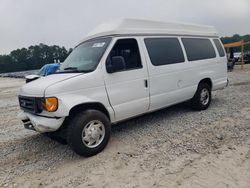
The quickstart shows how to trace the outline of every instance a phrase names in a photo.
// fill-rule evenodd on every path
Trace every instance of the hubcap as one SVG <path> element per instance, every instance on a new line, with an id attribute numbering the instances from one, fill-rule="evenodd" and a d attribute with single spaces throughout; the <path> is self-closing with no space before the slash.
<path id="1" fill-rule="evenodd" d="M 91 121 L 85 125 L 83 130 L 82 133 L 82 140 L 83 144 L 89 148 L 94 148 L 98 146 L 103 141 L 105 134 L 105 128 L 103 123 L 97 120 L 92 120 L 94 121 Z"/>
<path id="2" fill-rule="evenodd" d="M 204 88 L 203 88 L 201 92 L 200 99 L 200 103 L 201 101 L 202 105 L 207 105 L 209 101 L 209 93 L 208 89 Z"/>

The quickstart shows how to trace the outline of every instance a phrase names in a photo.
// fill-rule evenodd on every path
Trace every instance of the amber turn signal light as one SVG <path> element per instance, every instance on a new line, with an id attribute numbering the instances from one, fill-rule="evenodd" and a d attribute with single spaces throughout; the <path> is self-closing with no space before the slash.
<path id="1" fill-rule="evenodd" d="M 48 97 L 50 98 L 45 98 L 45 100 L 44 109 L 49 112 L 53 112 L 57 110 L 58 106 L 58 99 L 55 97 Z"/>

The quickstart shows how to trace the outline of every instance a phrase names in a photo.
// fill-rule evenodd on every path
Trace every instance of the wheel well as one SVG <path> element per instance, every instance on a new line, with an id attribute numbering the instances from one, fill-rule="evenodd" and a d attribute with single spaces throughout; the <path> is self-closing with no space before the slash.
<path id="1" fill-rule="evenodd" d="M 109 119 L 110 120 L 109 112 L 107 110 L 104 106 L 103 104 L 96 102 L 92 103 L 86 103 L 77 105 L 72 108 L 69 113 L 69 116 L 73 116 L 72 115 L 77 113 L 81 111 L 83 111 L 89 109 L 93 109 L 103 112 Z"/>
<path id="2" fill-rule="evenodd" d="M 203 79 L 198 83 L 200 84 L 201 83 L 205 83 L 209 85 L 212 91 L 212 82 L 210 78 L 205 78 Z"/>

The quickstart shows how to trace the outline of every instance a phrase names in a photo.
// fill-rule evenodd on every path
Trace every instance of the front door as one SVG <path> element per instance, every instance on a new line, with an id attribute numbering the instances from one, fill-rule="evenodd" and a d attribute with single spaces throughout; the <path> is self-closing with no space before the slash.
<path id="1" fill-rule="evenodd" d="M 112 73 L 109 73 L 105 70 L 104 78 L 108 96 L 111 105 L 115 112 L 116 121 L 118 121 L 132 117 L 147 112 L 149 108 L 149 97 L 148 78 L 147 67 L 144 60 L 140 54 L 140 49 L 138 45 L 138 40 L 135 38 L 123 38 L 114 40 L 113 46 L 106 60 L 106 66 L 110 61 L 116 57 L 124 59 L 124 63 L 125 65 L 123 70 L 116 71 Z"/>

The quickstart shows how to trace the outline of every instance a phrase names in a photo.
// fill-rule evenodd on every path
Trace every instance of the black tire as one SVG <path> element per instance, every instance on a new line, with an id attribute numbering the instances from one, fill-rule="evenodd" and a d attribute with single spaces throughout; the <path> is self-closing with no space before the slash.
<path id="1" fill-rule="evenodd" d="M 198 86 L 197 90 L 194 96 L 191 100 L 191 105 L 192 109 L 197 110 L 206 110 L 209 106 L 211 102 L 211 90 L 210 86 L 206 83 L 200 83 Z M 207 91 L 207 95 L 208 95 L 205 101 L 201 100 L 203 99 L 202 96 L 201 97 L 203 91 Z"/>
<path id="2" fill-rule="evenodd" d="M 73 117 L 69 123 L 67 133 L 67 141 L 69 146 L 79 155 L 87 157 L 95 155 L 102 151 L 104 149 L 108 142 L 110 137 L 111 129 L 110 121 L 109 120 L 105 114 L 99 111 L 95 110 L 85 110 L 87 111 L 80 112 Z M 97 121 L 101 123 L 102 127 L 106 130 L 104 130 L 104 135 L 100 137 L 102 138 L 99 144 L 95 147 L 91 148 L 87 146 L 83 138 L 83 134 L 85 134 L 86 126 L 88 126 L 92 121 Z M 90 139 L 94 140 L 93 138 Z"/>

